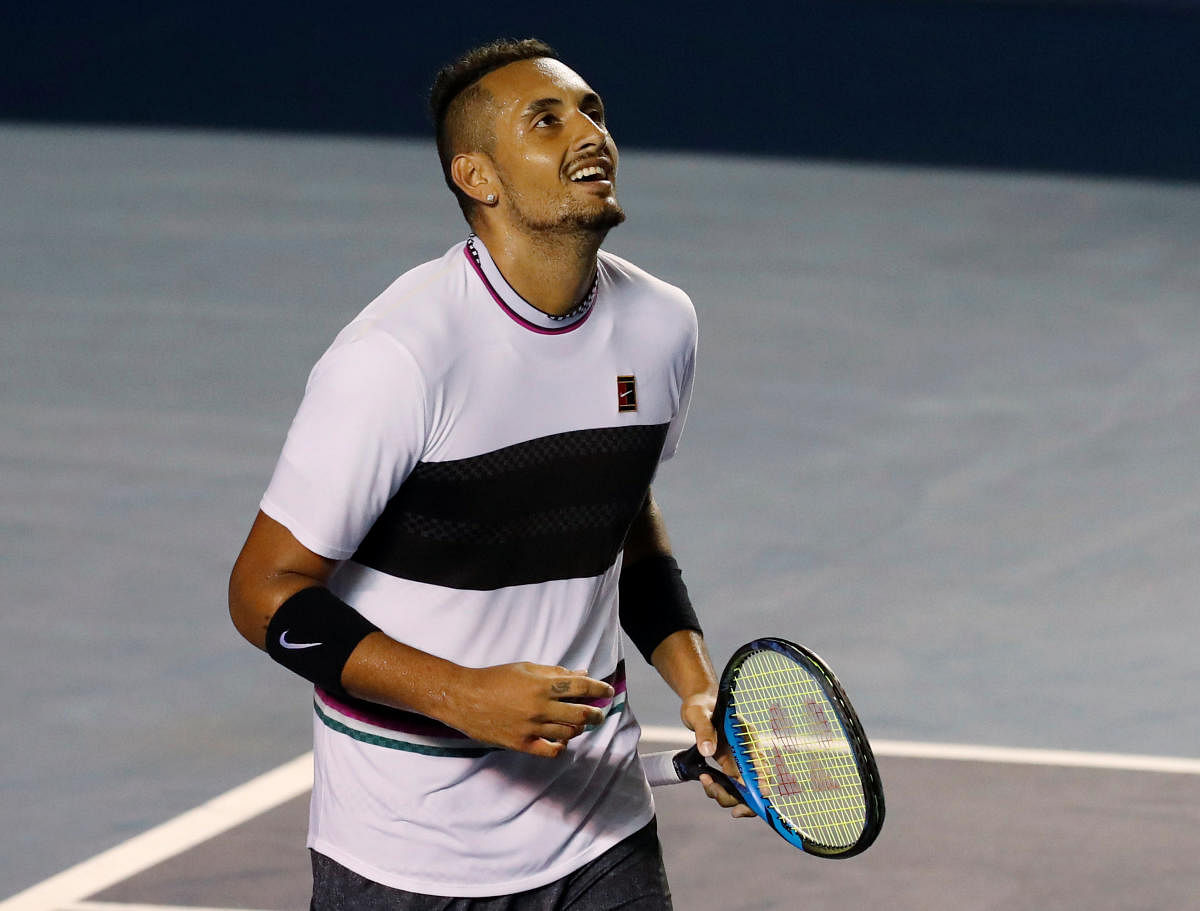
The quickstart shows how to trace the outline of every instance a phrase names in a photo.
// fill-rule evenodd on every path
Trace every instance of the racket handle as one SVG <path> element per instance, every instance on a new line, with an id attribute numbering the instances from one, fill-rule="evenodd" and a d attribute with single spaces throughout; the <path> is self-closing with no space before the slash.
<path id="1" fill-rule="evenodd" d="M 647 780 L 651 787 L 655 787 L 679 783 L 683 780 L 679 775 L 674 761 L 678 751 L 670 750 L 640 755 L 641 761 Z"/>
<path id="2" fill-rule="evenodd" d="M 701 774 L 707 774 L 730 795 L 739 796 L 745 801 L 745 790 L 726 775 L 723 771 L 708 763 L 699 752 L 695 746 L 679 751 L 666 751 L 640 755 L 647 780 L 651 787 L 677 784 L 684 781 L 699 780 Z"/>

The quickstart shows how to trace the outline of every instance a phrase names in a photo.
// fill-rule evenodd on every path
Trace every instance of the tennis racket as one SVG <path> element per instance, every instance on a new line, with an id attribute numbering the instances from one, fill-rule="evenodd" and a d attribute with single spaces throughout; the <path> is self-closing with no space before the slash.
<path id="1" fill-rule="evenodd" d="M 707 762 L 696 746 L 677 752 L 669 751 L 641 756 L 650 785 L 656 786 L 697 779 L 707 773 L 731 794 L 736 794 L 786 841 L 815 857 L 844 858 L 861 853 L 873 843 L 881 828 L 886 811 L 877 765 L 860 723 L 839 681 L 819 656 L 804 647 L 780 638 L 761 638 L 742 646 L 731 658 L 722 675 L 713 720 L 719 739 L 729 746 L 743 782 L 736 782 Z"/>

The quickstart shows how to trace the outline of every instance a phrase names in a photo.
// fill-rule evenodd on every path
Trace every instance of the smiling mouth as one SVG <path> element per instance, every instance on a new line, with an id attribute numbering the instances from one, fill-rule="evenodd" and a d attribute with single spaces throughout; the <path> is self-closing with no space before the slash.
<path id="1" fill-rule="evenodd" d="M 589 159 L 584 159 L 576 164 L 568 172 L 567 177 L 571 183 L 592 183 L 605 181 L 612 182 L 615 169 L 612 162 L 604 157 L 596 157 Z"/>
<path id="2" fill-rule="evenodd" d="M 588 166 L 577 171 L 570 176 L 571 182 L 594 182 L 608 179 L 606 170 L 599 166 Z"/>

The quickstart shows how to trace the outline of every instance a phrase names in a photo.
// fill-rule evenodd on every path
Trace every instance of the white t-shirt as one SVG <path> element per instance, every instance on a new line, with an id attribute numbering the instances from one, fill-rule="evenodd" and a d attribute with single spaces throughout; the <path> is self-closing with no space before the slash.
<path id="1" fill-rule="evenodd" d="M 342 562 L 329 587 L 392 638 L 463 665 L 480 667 L 517 661 L 585 669 L 617 690 L 604 723 L 572 739 L 562 757 L 550 760 L 488 747 L 428 718 L 315 691 L 315 774 L 308 845 L 378 883 L 417 892 L 468 897 L 519 892 L 569 874 L 648 822 L 654 807 L 636 752 L 639 728 L 626 703 L 616 595 L 621 545 L 659 462 L 673 455 L 690 400 L 696 341 L 695 313 L 686 294 L 613 255 L 600 253 L 596 286 L 583 309 L 557 321 L 529 306 L 508 284 L 476 238 L 401 276 L 342 331 L 315 366 L 261 507 L 310 550 Z"/>

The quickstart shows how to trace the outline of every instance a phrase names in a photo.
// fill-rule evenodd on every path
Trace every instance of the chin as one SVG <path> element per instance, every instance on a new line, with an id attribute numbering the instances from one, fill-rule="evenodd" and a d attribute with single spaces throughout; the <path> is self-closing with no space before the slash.
<path id="1" fill-rule="evenodd" d="M 613 210 L 609 210 L 596 217 L 593 222 L 593 227 L 597 230 L 601 230 L 608 231 L 625 221 L 626 216 L 623 210 L 618 208 Z"/>
<path id="2" fill-rule="evenodd" d="M 622 208 L 615 203 L 602 209 L 604 210 L 576 214 L 571 219 L 574 225 L 580 228 L 596 231 L 608 231 L 625 221 L 626 216 Z"/>
<path id="3" fill-rule="evenodd" d="M 625 220 L 626 215 L 615 199 L 609 199 L 604 206 L 590 206 L 586 208 L 579 206 L 566 207 L 546 216 L 540 217 L 532 217 L 518 208 L 515 212 L 518 223 L 533 231 L 605 233 Z"/>

